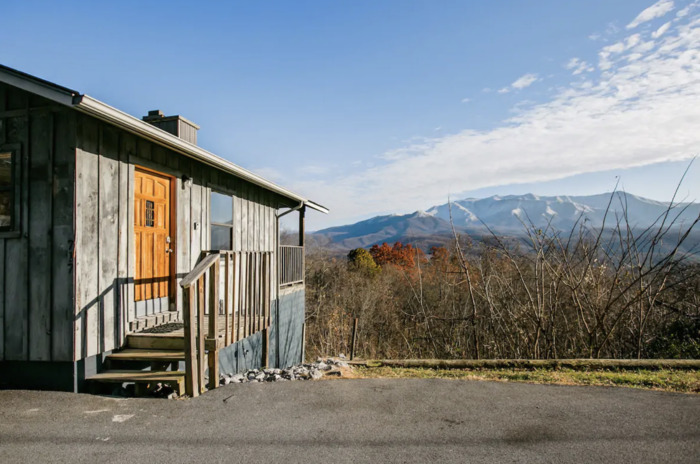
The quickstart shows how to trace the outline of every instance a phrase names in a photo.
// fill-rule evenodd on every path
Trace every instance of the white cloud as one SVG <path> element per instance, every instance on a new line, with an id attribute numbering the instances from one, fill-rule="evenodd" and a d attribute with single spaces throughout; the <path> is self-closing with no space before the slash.
<path id="1" fill-rule="evenodd" d="M 318 176 L 327 175 L 331 170 L 330 166 L 312 165 L 306 165 L 299 168 L 299 172 L 304 175 L 313 176 Z"/>
<path id="2" fill-rule="evenodd" d="M 530 86 L 536 81 L 540 80 L 537 74 L 531 73 L 527 73 L 517 79 L 510 85 L 497 90 L 497 93 L 502 94 L 508 93 L 513 90 L 520 90 Z"/>
<path id="3" fill-rule="evenodd" d="M 678 11 L 676 15 L 676 17 L 681 18 L 685 16 L 690 12 L 691 8 L 691 6 L 690 5 Z"/>
<path id="4" fill-rule="evenodd" d="M 640 53 L 648 50 L 653 47 L 653 42 L 642 42 L 641 34 L 635 33 L 611 45 L 603 47 L 599 53 L 599 68 L 602 70 L 608 70 L 612 65 L 614 58 L 614 56 L 636 47 L 635 52 Z"/>
<path id="5" fill-rule="evenodd" d="M 575 57 L 569 60 L 565 66 L 566 69 L 571 70 L 573 75 L 578 75 L 584 72 L 592 72 L 594 69 L 590 64 L 585 61 L 581 60 Z"/>
<path id="6" fill-rule="evenodd" d="M 522 76 L 512 83 L 510 87 L 517 89 L 522 89 L 528 87 L 538 80 L 539 80 L 537 74 L 528 73 Z"/>
<path id="7" fill-rule="evenodd" d="M 655 39 L 659 38 L 662 35 L 668 30 L 671 24 L 670 20 L 664 24 L 657 29 L 657 30 L 652 33 L 652 38 Z"/>
<path id="8" fill-rule="evenodd" d="M 465 104 L 470 102 L 472 100 L 469 98 L 463 98 L 460 102 Z"/>
<path id="9" fill-rule="evenodd" d="M 643 23 L 650 21 L 656 18 L 661 17 L 673 10 L 674 6 L 674 2 L 671 0 L 659 0 L 658 2 L 642 11 L 635 19 L 626 26 L 627 29 L 632 29 Z"/>
<path id="10" fill-rule="evenodd" d="M 295 186 L 300 191 L 319 192 L 317 200 L 331 208 L 335 215 L 326 219 L 367 216 L 381 212 L 405 212 L 444 202 L 448 194 L 505 184 L 547 181 L 577 174 L 646 165 L 659 162 L 686 160 L 700 151 L 700 67 L 700 15 L 695 14 L 673 22 L 662 36 L 652 41 L 651 31 L 642 31 L 637 39 L 628 38 L 600 50 L 600 54 L 606 54 L 607 70 L 599 75 L 589 74 L 561 88 L 547 101 L 524 108 L 499 126 L 486 130 L 465 129 L 461 132 L 417 140 L 393 150 L 370 168 L 322 181 L 311 179 Z"/>
<path id="11" fill-rule="evenodd" d="M 676 13 L 676 18 L 681 18 L 686 16 L 695 8 L 699 5 L 700 5 L 700 0 L 695 0 L 695 1 L 688 5 L 684 8 L 680 10 Z"/>

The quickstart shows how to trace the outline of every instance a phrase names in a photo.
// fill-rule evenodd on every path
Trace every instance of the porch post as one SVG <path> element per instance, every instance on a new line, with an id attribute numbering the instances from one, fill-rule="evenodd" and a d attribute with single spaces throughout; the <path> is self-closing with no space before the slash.
<path id="1" fill-rule="evenodd" d="M 299 209 L 299 246 L 304 246 L 305 244 L 305 212 L 306 206 L 303 206 L 303 207 Z"/>

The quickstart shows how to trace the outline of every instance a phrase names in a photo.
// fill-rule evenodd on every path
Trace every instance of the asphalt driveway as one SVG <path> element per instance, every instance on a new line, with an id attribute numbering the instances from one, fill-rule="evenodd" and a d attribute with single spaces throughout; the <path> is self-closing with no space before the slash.
<path id="1" fill-rule="evenodd" d="M 615 388 L 558 386 L 448 380 L 386 380 L 375 379 L 228 385 L 194 400 L 125 399 L 50 392 L 0 391 L 0 462 L 119 462 L 369 462 L 700 462 L 700 396 Z"/>

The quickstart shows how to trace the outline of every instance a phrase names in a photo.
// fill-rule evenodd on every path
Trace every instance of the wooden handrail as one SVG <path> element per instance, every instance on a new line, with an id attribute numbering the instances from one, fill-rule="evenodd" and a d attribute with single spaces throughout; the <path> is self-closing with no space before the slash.
<path id="1" fill-rule="evenodd" d="M 207 256 L 195 266 L 193 270 L 189 273 L 181 280 L 180 285 L 183 289 L 191 286 L 195 282 L 208 270 L 210 266 L 220 258 L 220 254 L 217 252 L 211 254 Z"/>
<path id="2" fill-rule="evenodd" d="M 219 350 L 259 331 L 263 331 L 263 340 L 266 340 L 270 320 L 272 281 L 272 252 L 212 250 L 179 283 L 183 289 L 183 305 L 182 312 L 184 325 L 186 378 L 185 383 L 186 394 L 195 397 L 204 391 L 205 353 L 208 359 L 209 375 L 209 389 L 217 388 L 218 384 Z M 219 332 L 218 321 L 220 310 L 220 288 L 223 283 L 224 309 L 224 319 L 223 334 Z M 208 328 L 203 320 L 208 309 Z M 267 365 L 267 356 L 263 355 L 263 365 Z M 263 346 L 263 353 L 267 353 L 267 346 Z M 225 267 L 222 274 L 221 269 L 222 263 Z"/>

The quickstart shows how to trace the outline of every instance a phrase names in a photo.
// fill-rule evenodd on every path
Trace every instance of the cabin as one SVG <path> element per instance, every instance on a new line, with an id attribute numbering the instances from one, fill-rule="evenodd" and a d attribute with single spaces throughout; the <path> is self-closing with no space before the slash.
<path id="1" fill-rule="evenodd" d="M 326 213 L 325 207 L 273 183 L 197 146 L 198 125 L 180 116 L 166 116 L 156 110 L 139 119 L 84 94 L 0 65 L 0 387 L 87 391 L 101 385 L 132 383 L 143 390 L 161 382 L 193 397 L 219 384 L 219 372 L 233 373 L 261 367 L 286 367 L 303 361 L 304 352 L 304 215 L 309 208 Z M 299 233 L 293 244 L 280 243 L 280 219 L 288 214 L 298 216 Z"/>

